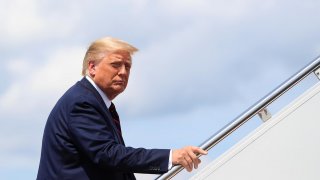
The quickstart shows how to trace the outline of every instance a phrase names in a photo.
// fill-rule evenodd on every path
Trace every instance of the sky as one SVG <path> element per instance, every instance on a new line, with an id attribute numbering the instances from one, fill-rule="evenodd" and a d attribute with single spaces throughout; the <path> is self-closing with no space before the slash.
<path id="1" fill-rule="evenodd" d="M 0 51 L 1 55 L 0 114 L 0 179 L 35 179 L 39 162 L 43 130 L 47 117 L 55 103 L 66 90 L 81 78 L 82 61 L 87 48 L 91 42 L 101 37 L 110 36 L 124 40 L 137 47 L 139 51 L 133 57 L 133 65 L 128 86 L 125 92 L 114 100 L 120 115 L 125 141 L 128 146 L 152 148 L 178 148 L 188 145 L 199 145 L 280 84 L 320 55 L 320 19 L 318 13 L 320 1 L 312 0 L 270 0 L 266 1 L 254 0 L 152 0 L 125 0 L 121 1 L 111 0 L 28 0 L 1 0 L 0 5 Z M 152 177 L 140 175 L 139 179 L 147 179 Z"/>

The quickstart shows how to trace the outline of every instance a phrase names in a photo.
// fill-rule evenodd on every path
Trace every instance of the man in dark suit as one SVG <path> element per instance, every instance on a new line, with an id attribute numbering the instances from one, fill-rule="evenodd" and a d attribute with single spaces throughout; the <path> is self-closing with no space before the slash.
<path id="1" fill-rule="evenodd" d="M 205 154 L 207 153 L 198 147 L 190 146 L 175 150 L 165 149 L 150 149 L 126 147 L 123 140 L 121 130 L 119 118 L 112 100 L 118 95 L 124 91 L 127 85 L 132 62 L 131 57 L 137 49 L 125 42 L 114 38 L 106 37 L 93 42 L 87 51 L 84 59 L 82 72 L 84 78 L 71 87 L 58 101 L 49 115 L 45 128 L 43 138 L 41 156 L 37 179 L 42 180 L 60 179 L 85 180 L 89 179 L 93 180 L 106 179 L 135 179 L 134 173 L 151 173 L 158 174 L 163 173 L 175 165 L 180 164 L 190 171 L 198 166 L 200 160 L 196 154 Z"/>

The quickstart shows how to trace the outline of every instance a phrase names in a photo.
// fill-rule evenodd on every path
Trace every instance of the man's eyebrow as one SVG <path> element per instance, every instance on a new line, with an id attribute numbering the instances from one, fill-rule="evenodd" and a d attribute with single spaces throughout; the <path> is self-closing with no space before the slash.
<path id="1" fill-rule="evenodd" d="M 132 65 L 132 62 L 129 60 L 125 59 L 125 60 L 117 58 L 112 58 L 114 59 L 111 59 L 110 63 L 123 63 Z"/>
<path id="2" fill-rule="evenodd" d="M 121 62 L 123 60 L 119 59 L 112 59 L 111 62 Z"/>
<path id="3" fill-rule="evenodd" d="M 111 60 L 111 62 L 118 62 L 123 61 L 123 59 L 119 57 L 112 57 Z"/>

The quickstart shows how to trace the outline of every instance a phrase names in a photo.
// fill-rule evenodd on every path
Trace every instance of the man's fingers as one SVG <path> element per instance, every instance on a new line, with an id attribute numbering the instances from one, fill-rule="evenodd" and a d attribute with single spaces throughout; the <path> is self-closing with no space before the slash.
<path id="1" fill-rule="evenodd" d="M 190 157 L 192 160 L 193 161 L 195 161 L 197 158 L 198 160 L 198 158 L 194 152 L 193 150 L 188 150 L 187 152 Z"/>
<path id="2" fill-rule="evenodd" d="M 172 159 L 173 165 L 178 164 L 182 165 L 188 172 L 191 172 L 193 168 L 197 169 L 199 164 L 201 163 L 201 161 L 198 156 L 201 155 L 206 155 L 207 153 L 207 152 L 200 148 L 195 146 L 188 146 L 181 149 L 173 151 L 173 155 Z"/>
<path id="3" fill-rule="evenodd" d="M 193 171 L 192 170 L 192 166 L 189 166 L 191 165 L 187 162 L 189 161 L 185 159 L 181 161 L 181 165 L 189 172 Z"/>
<path id="4" fill-rule="evenodd" d="M 191 147 L 191 150 L 192 152 L 188 154 L 192 157 L 193 161 L 194 165 L 193 163 L 195 169 L 197 169 L 199 164 L 201 163 L 201 161 L 198 156 L 199 154 L 204 155 L 208 154 L 207 153 L 207 151 L 205 151 L 202 149 L 198 147 Z"/>
<path id="5" fill-rule="evenodd" d="M 199 154 L 203 155 L 207 155 L 208 152 L 198 147 L 194 147 L 193 150 L 193 152 Z"/>
<path id="6" fill-rule="evenodd" d="M 192 149 L 188 151 L 188 154 L 192 161 L 193 165 L 195 168 L 198 167 L 198 161 L 199 163 L 198 159 L 199 159 L 196 155 L 192 150 Z"/>
<path id="7" fill-rule="evenodd" d="M 199 159 L 197 159 L 197 163 L 194 163 L 194 168 L 197 169 L 199 164 L 201 163 L 201 160 Z"/>
<path id="8" fill-rule="evenodd" d="M 194 146 L 193 148 L 192 146 L 188 152 L 188 156 L 189 155 L 193 162 L 193 166 L 196 170 L 198 167 L 198 166 L 201 162 L 201 161 L 197 155 L 196 156 L 196 152 L 201 151 L 199 150 L 203 150 L 201 149 L 196 147 L 194 150 Z"/>
<path id="9" fill-rule="evenodd" d="M 186 156 L 185 159 L 187 163 L 188 168 L 189 166 L 190 171 L 192 171 L 194 162 L 193 161 L 189 156 Z"/>

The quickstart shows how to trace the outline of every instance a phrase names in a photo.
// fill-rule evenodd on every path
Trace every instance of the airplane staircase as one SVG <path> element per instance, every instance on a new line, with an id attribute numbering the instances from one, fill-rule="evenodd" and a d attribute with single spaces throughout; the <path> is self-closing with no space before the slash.
<path id="1" fill-rule="evenodd" d="M 263 123 L 221 155 L 186 179 L 248 180 L 265 180 L 276 179 L 287 180 L 285 179 L 296 180 L 306 179 L 309 180 L 316 180 L 320 179 L 320 81 L 320 57 L 318 57 L 271 92 L 203 143 L 200 147 L 210 152 L 216 146 L 242 126 L 255 117 L 260 117 Z M 287 104 L 273 115 L 268 109 L 269 106 L 286 93 L 310 76 L 314 76 L 317 80 L 313 85 L 306 90 L 300 93 L 299 96 Z M 168 179 L 185 179 L 178 176 L 183 171 L 183 166 L 175 166 L 165 174 L 160 175 L 157 179 L 161 180 Z"/>

